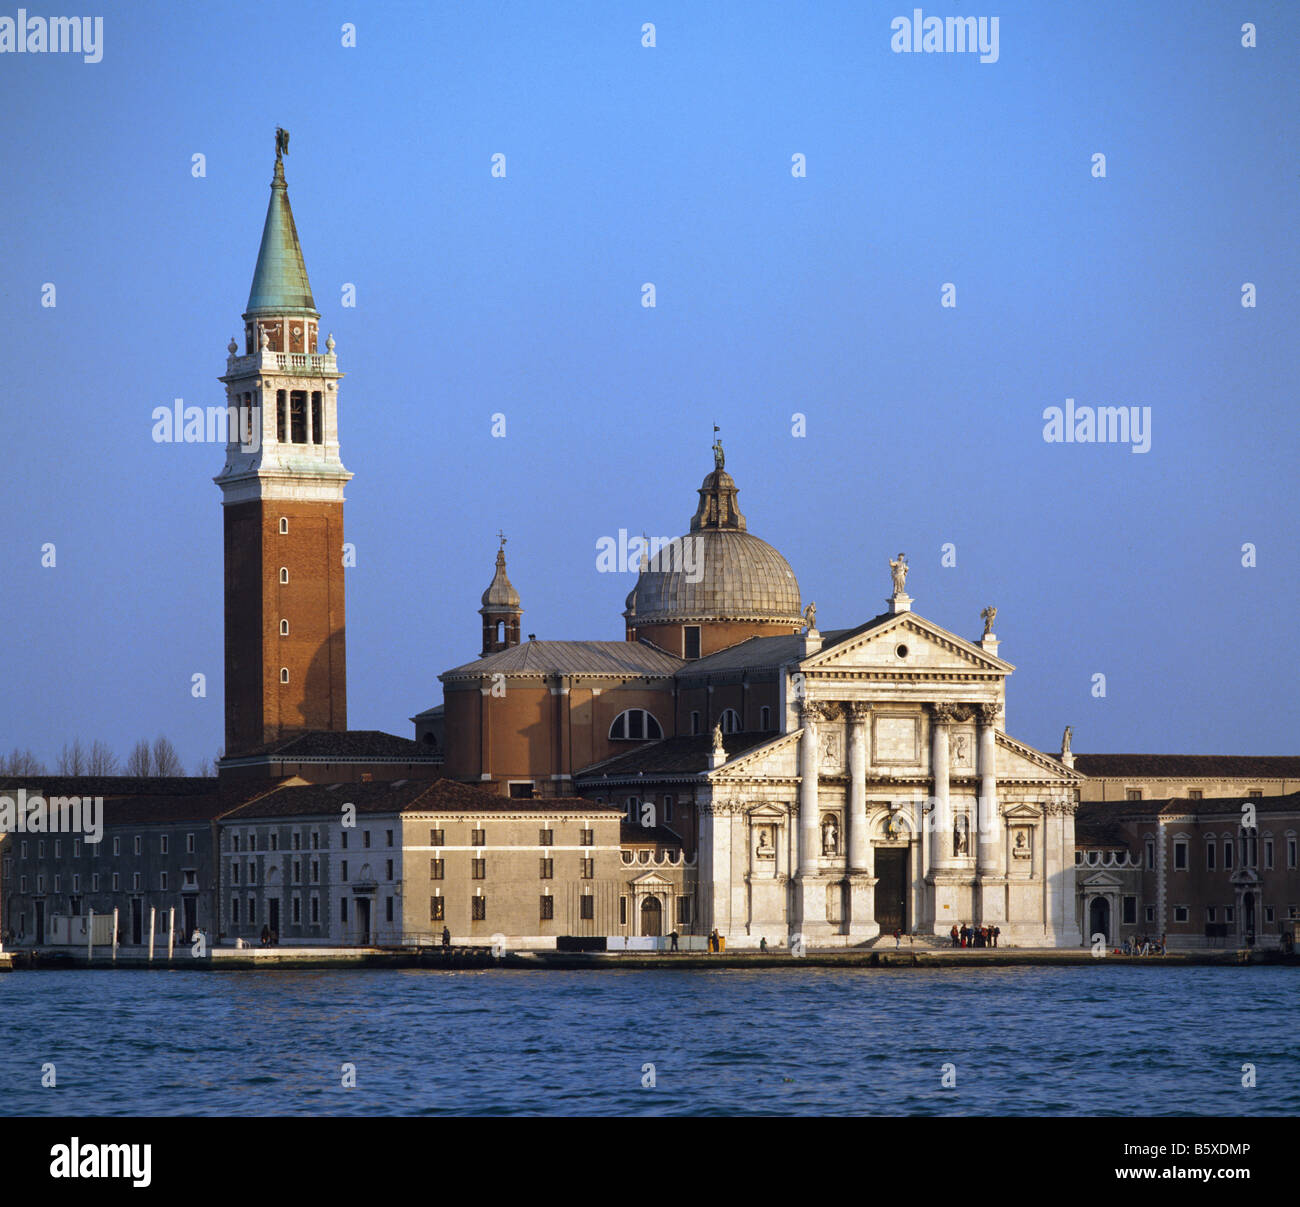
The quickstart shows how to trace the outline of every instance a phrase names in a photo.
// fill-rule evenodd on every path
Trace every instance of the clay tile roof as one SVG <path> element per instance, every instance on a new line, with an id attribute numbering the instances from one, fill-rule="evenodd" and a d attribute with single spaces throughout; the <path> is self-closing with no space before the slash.
<path id="1" fill-rule="evenodd" d="M 662 775 L 689 775 L 703 773 L 709 769 L 709 758 L 713 744 L 712 734 L 673 737 L 641 747 L 581 769 L 575 776 L 588 782 L 588 786 L 597 786 L 602 779 L 642 775 L 650 779 Z M 778 736 L 774 731 L 730 733 L 722 739 L 729 759 Z"/>
<path id="2" fill-rule="evenodd" d="M 608 641 L 528 641 L 459 666 L 443 673 L 440 679 L 459 676 L 474 677 L 495 673 L 546 674 L 585 674 L 636 677 L 643 676 L 668 677 L 681 665 L 683 660 L 644 642 Z"/>
<path id="3" fill-rule="evenodd" d="M 228 756 L 228 760 L 270 755 L 281 761 L 314 760 L 404 761 L 419 762 L 440 761 L 430 750 L 414 740 L 378 731 L 347 730 L 343 731 L 311 730 L 281 738 Z"/>
<path id="4" fill-rule="evenodd" d="M 1075 753 L 1075 769 L 1091 777 L 1131 778 L 1148 777 L 1189 778 L 1300 778 L 1300 756 L 1182 755 L 1158 754 L 1083 754 Z"/>

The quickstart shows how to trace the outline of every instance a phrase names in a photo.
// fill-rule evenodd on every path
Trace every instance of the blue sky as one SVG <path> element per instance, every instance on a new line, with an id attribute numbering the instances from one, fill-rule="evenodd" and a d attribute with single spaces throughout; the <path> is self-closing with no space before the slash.
<path id="1" fill-rule="evenodd" d="M 1000 57 L 892 52 L 890 22 L 913 4 L 647 4 L 104 5 L 103 58 L 0 54 L 0 99 L 11 118 L 0 146 L 0 271 L 7 470 L 0 479 L 5 670 L 0 747 L 29 746 L 51 764 L 64 740 L 102 738 L 124 754 L 137 737 L 168 733 L 190 767 L 223 742 L 220 446 L 153 443 L 151 410 L 172 401 L 220 405 L 227 339 L 240 329 L 267 200 L 277 123 L 292 131 L 286 175 L 316 301 L 341 359 L 341 453 L 349 470 L 348 672 L 350 725 L 410 734 L 409 716 L 441 699 L 436 674 L 478 654 L 478 605 L 502 527 L 527 632 L 542 638 L 619 638 L 628 576 L 596 573 L 596 541 L 623 528 L 671 537 L 687 528 L 717 422 L 752 530 L 786 554 L 824 629 L 857 624 L 884 609 L 890 556 L 907 550 L 916 611 L 972 638 L 989 602 L 1009 662 L 1008 731 L 1049 750 L 1072 723 L 1076 750 L 1294 753 L 1297 568 L 1298 8 L 1286 3 L 934 4 L 925 15 L 997 15 Z M 1043 409 L 1075 403 L 1150 407 L 1152 448 L 1044 442 Z M 1258 47 L 1240 46 L 1244 20 L 1256 22 Z M 193 673 L 208 675 L 207 698 L 191 698 Z M 1258 306 L 1241 307 L 1242 283 L 1256 285 Z"/>

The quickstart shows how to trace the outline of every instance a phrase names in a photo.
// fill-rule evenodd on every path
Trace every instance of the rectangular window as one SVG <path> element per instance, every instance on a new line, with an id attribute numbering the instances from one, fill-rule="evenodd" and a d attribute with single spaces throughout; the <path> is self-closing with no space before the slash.
<path id="1" fill-rule="evenodd" d="M 1297 866 L 1297 838 L 1287 838 L 1287 866 L 1288 870 L 1295 870 Z"/>
<path id="2" fill-rule="evenodd" d="M 1249 790 L 1246 794 L 1248 798 L 1262 798 L 1263 794 L 1262 790 Z"/>
<path id="3" fill-rule="evenodd" d="M 341 863 L 341 880 L 345 882 L 348 880 L 348 861 L 344 860 Z"/>
<path id="4" fill-rule="evenodd" d="M 232 925 L 238 926 L 240 919 L 240 899 L 236 897 L 232 897 L 231 902 L 231 917 Z"/>
<path id="5" fill-rule="evenodd" d="M 92 874 L 91 882 L 92 892 L 96 893 L 100 892 L 100 875 L 97 873 Z"/>
<path id="6" fill-rule="evenodd" d="M 1142 789 L 1125 789 L 1125 799 L 1129 801 L 1138 801 L 1142 799 Z"/>
<path id="7" fill-rule="evenodd" d="M 480 858 L 472 860 L 472 878 L 479 880 L 485 879 L 485 859 Z"/>
<path id="8" fill-rule="evenodd" d="M 348 849 L 348 839 L 349 837 L 347 829 L 341 831 L 341 838 L 340 845 L 342 849 Z"/>
<path id="9" fill-rule="evenodd" d="M 385 898 L 385 913 L 386 921 L 390 923 L 394 922 L 394 898 L 390 896 Z"/>
<path id="10" fill-rule="evenodd" d="M 430 859 L 430 876 L 432 880 L 443 880 L 445 875 L 445 863 L 444 859 L 438 858 Z"/>
<path id="11" fill-rule="evenodd" d="M 1175 870 L 1187 870 L 1187 843 L 1181 839 L 1174 842 L 1174 866 Z"/>
<path id="12" fill-rule="evenodd" d="M 1153 923 L 1155 920 L 1155 906 L 1146 906 L 1144 912 L 1145 923 Z"/>
<path id="13" fill-rule="evenodd" d="M 255 832 L 248 834 L 248 852 L 255 852 L 258 850 L 257 839 L 257 834 Z M 236 849 L 238 849 L 238 845 L 237 843 Z"/>
<path id="14" fill-rule="evenodd" d="M 440 828 L 430 830 L 430 845 L 434 847 L 441 847 L 445 845 L 444 840 L 444 830 Z"/>
<path id="15" fill-rule="evenodd" d="M 301 923 L 301 896 L 295 893 L 292 897 L 292 921 L 295 925 Z"/>
<path id="16" fill-rule="evenodd" d="M 445 914 L 444 909 L 445 899 L 440 896 L 435 896 L 431 898 L 431 920 L 436 922 L 444 920 Z"/>
<path id="17" fill-rule="evenodd" d="M 1136 924 L 1137 918 L 1137 896 L 1124 896 L 1122 899 L 1122 923 L 1128 925 Z"/>
<path id="18" fill-rule="evenodd" d="M 669 794 L 663 797 L 663 812 L 662 819 L 663 823 L 668 824 L 672 823 L 673 819 L 673 810 L 675 802 L 675 798 Z"/>
<path id="19" fill-rule="evenodd" d="M 524 782 L 513 782 L 508 785 L 509 797 L 515 799 L 533 799 L 535 794 L 534 789 L 534 785 L 532 781 Z"/>
<path id="20" fill-rule="evenodd" d="M 161 891 L 165 892 L 168 888 L 168 873 L 164 871 L 160 873 L 160 882 L 159 887 Z"/>
<path id="21" fill-rule="evenodd" d="M 273 852 L 278 851 L 278 832 L 272 831 L 270 834 L 270 844 L 269 849 Z"/>
<path id="22" fill-rule="evenodd" d="M 549 846 L 553 845 L 553 829 L 548 829 L 544 828 L 539 831 L 539 845 L 544 846 Z"/>
<path id="23" fill-rule="evenodd" d="M 250 895 L 247 899 L 247 921 L 250 926 L 257 922 L 256 899 Z"/>
<path id="24" fill-rule="evenodd" d="M 113 873 L 111 881 L 111 891 L 115 893 L 120 890 L 120 875 L 117 873 Z M 24 880 L 24 892 L 25 888 L 25 877 Z"/>
<path id="25" fill-rule="evenodd" d="M 485 829 L 479 828 L 472 830 L 471 845 L 480 847 L 485 845 Z"/>
<path id="26" fill-rule="evenodd" d="M 1188 795 L 1188 799 L 1193 800 L 1199 800 L 1203 798 L 1203 790 L 1189 790 Z"/>
<path id="27" fill-rule="evenodd" d="M 692 899 L 688 896 L 679 896 L 676 901 L 677 921 L 679 925 L 690 925 L 692 918 L 692 911 L 691 913 Z"/>
<path id="28" fill-rule="evenodd" d="M 54 839 L 54 857 L 57 859 L 62 857 L 62 843 L 61 839 Z"/>
<path id="29" fill-rule="evenodd" d="M 1206 849 L 1206 869 L 1212 871 L 1216 868 L 1216 844 L 1212 838 L 1207 842 Z"/>
<path id="30" fill-rule="evenodd" d="M 390 859 L 386 860 L 386 864 L 385 866 L 386 872 L 385 879 L 391 882 L 394 878 L 393 874 L 394 870 L 394 861 Z"/>
<path id="31" fill-rule="evenodd" d="M 340 922 L 346 924 L 348 921 L 348 899 L 345 895 L 340 898 Z"/>
<path id="32" fill-rule="evenodd" d="M 553 920 L 554 916 L 554 900 L 552 896 L 543 894 L 540 898 L 540 920 Z"/>
<path id="33" fill-rule="evenodd" d="M 247 869 L 247 884 L 252 885 L 257 884 L 257 864 L 250 860 Z"/>
<path id="34" fill-rule="evenodd" d="M 371 846 L 371 836 L 369 830 L 365 830 L 362 835 L 363 839 L 363 848 L 369 849 Z"/>
<path id="35" fill-rule="evenodd" d="M 191 854 L 195 852 L 195 833 L 187 833 L 186 838 L 186 852 Z"/>
<path id="36" fill-rule="evenodd" d="M 683 657 L 687 660 L 694 660 L 700 658 L 701 646 L 701 628 L 697 625 L 688 625 L 683 627 L 684 644 L 683 651 Z"/>
<path id="37" fill-rule="evenodd" d="M 1273 870 L 1274 864 L 1274 845 L 1272 839 L 1266 839 L 1263 841 L 1264 863 L 1264 870 Z"/>
<path id="38" fill-rule="evenodd" d="M 394 831 L 390 829 L 385 831 L 386 837 L 386 846 L 390 848 L 394 846 Z"/>
<path id="39" fill-rule="evenodd" d="M 1189 915 L 1189 908 L 1186 906 L 1179 906 L 1175 905 L 1173 909 L 1174 923 L 1187 923 Z"/>
<path id="40" fill-rule="evenodd" d="M 590 879 L 594 878 L 594 860 L 590 858 L 585 858 L 581 860 L 581 877 L 584 879 Z"/>
<path id="41" fill-rule="evenodd" d="M 238 861 L 232 861 L 230 866 L 231 882 L 234 886 L 240 884 L 240 865 Z"/>
<path id="42" fill-rule="evenodd" d="M 1206 906 L 1206 922 L 1212 924 L 1216 922 L 1216 907 L 1212 906 Z"/>
<path id="43" fill-rule="evenodd" d="M 312 444 L 323 444 L 322 417 L 322 407 L 321 392 L 313 391 L 311 397 L 311 416 Z"/>
<path id="44" fill-rule="evenodd" d="M 295 859 L 291 861 L 292 865 L 292 882 L 296 884 L 301 883 L 301 861 Z"/>
<path id="45" fill-rule="evenodd" d="M 296 851 L 301 849 L 301 832 L 295 829 L 292 833 L 292 849 Z"/>
<path id="46" fill-rule="evenodd" d="M 627 925 L 628 904 L 628 898 L 625 896 L 621 896 L 619 902 L 619 924 L 624 926 Z"/>
<path id="47" fill-rule="evenodd" d="M 485 920 L 486 914 L 486 902 L 484 897 L 480 896 L 476 896 L 472 898 L 472 920 Z"/>
<path id="48" fill-rule="evenodd" d="M 580 898 L 580 918 L 584 920 L 590 920 L 594 918 L 594 899 L 592 895 L 588 894 L 583 894 Z"/>
<path id="49" fill-rule="evenodd" d="M 540 879 L 553 879 L 553 859 L 547 858 L 542 858 L 539 860 L 540 868 Z"/>
<path id="50" fill-rule="evenodd" d="M 1271 906 L 1264 906 L 1264 919 L 1266 923 L 1272 925 L 1275 921 L 1275 907 Z"/>
<path id="51" fill-rule="evenodd" d="M 310 911 L 311 917 L 310 919 L 312 924 L 319 924 L 320 918 L 319 897 L 313 894 L 310 900 Z"/>
<path id="52" fill-rule="evenodd" d="M 132 880 L 133 890 L 135 892 L 140 892 L 142 888 L 142 874 L 137 872 L 133 874 Z"/>
<path id="53" fill-rule="evenodd" d="M 312 850 L 318 850 L 320 846 L 320 836 L 318 831 L 312 830 L 310 836 L 310 844 Z"/>
<path id="54" fill-rule="evenodd" d="M 160 852 L 163 856 L 169 853 L 169 842 L 168 835 L 164 834 L 160 836 Z"/>
<path id="55" fill-rule="evenodd" d="M 1231 906 L 1224 906 L 1224 920 L 1228 923 L 1233 923 L 1235 920 L 1235 907 Z"/>
<path id="56" fill-rule="evenodd" d="M 133 848 L 134 846 L 134 854 L 139 855 L 142 853 L 142 837 L 137 834 L 134 838 Z"/>
<path id="57" fill-rule="evenodd" d="M 286 443 L 287 409 L 286 390 L 277 390 L 277 442 Z"/>
<path id="58" fill-rule="evenodd" d="M 1223 867 L 1225 870 L 1233 868 L 1234 864 L 1235 848 L 1232 840 L 1225 840 L 1223 844 Z"/>
<path id="59" fill-rule="evenodd" d="M 580 845 L 588 847 L 594 845 L 594 831 L 590 828 L 581 830 L 581 836 Z"/>
<path id="60" fill-rule="evenodd" d="M 690 714 L 690 731 L 692 735 L 698 735 L 700 732 L 700 712 L 693 710 Z"/>
<path id="61" fill-rule="evenodd" d="M 81 855 L 81 841 L 78 839 L 73 839 L 73 849 L 72 853 L 74 858 L 79 858 Z"/>

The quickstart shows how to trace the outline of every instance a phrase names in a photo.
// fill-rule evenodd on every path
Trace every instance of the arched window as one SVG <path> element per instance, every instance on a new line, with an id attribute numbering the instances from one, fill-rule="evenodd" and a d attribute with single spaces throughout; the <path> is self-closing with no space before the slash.
<path id="1" fill-rule="evenodd" d="M 656 718 L 645 709 L 627 709 L 614 718 L 609 731 L 610 740 L 658 740 L 663 738 L 662 728 Z"/>
<path id="2" fill-rule="evenodd" d="M 770 727 L 770 706 L 762 706 L 760 710 L 760 730 L 767 731 Z"/>
<path id="3" fill-rule="evenodd" d="M 733 709 L 727 708 L 721 714 L 719 720 L 723 734 L 729 734 L 741 731 L 741 720 L 739 714 Z"/>
<path id="4" fill-rule="evenodd" d="M 287 619 L 282 619 L 280 622 L 280 636 L 289 636 L 289 623 Z"/>
<path id="5" fill-rule="evenodd" d="M 289 684 L 289 673 L 288 668 L 281 667 L 280 672 L 280 682 L 283 684 Z"/>

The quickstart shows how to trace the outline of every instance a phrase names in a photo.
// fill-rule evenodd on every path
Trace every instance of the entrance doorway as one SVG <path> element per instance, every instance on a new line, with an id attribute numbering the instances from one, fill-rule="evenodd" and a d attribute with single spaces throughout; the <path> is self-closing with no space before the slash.
<path id="1" fill-rule="evenodd" d="M 132 945 L 139 946 L 143 944 L 143 902 L 141 898 L 131 898 L 131 925 Z"/>
<path id="2" fill-rule="evenodd" d="M 43 944 L 45 940 L 45 909 L 43 901 L 35 901 L 35 943 L 39 945 Z"/>
<path id="3" fill-rule="evenodd" d="M 356 902 L 356 907 L 358 930 L 358 944 L 365 946 L 371 943 L 371 901 L 365 897 L 357 897 Z"/>
<path id="4" fill-rule="evenodd" d="M 191 894 L 182 897 L 183 907 L 183 937 L 188 941 L 197 928 L 197 898 Z"/>
<path id="5" fill-rule="evenodd" d="M 1104 942 L 1109 945 L 1112 940 L 1109 933 L 1110 919 L 1110 909 L 1108 900 L 1103 897 L 1093 897 L 1089 909 L 1089 928 L 1088 941 L 1092 942 L 1093 936 L 1100 934 L 1104 936 Z"/>
<path id="6" fill-rule="evenodd" d="M 882 934 L 891 934 L 896 930 L 908 931 L 907 886 L 908 848 L 877 848 L 875 850 L 875 870 L 878 881 L 875 891 L 875 918 Z"/>
<path id="7" fill-rule="evenodd" d="M 662 911 L 661 904 L 657 897 L 648 896 L 642 900 L 641 911 L 641 935 L 649 937 L 658 937 L 662 935 Z"/>
<path id="8" fill-rule="evenodd" d="M 279 908 L 280 904 L 278 897 L 272 897 L 268 899 L 268 927 L 272 933 L 273 941 L 278 942 L 279 936 L 280 910 Z"/>

